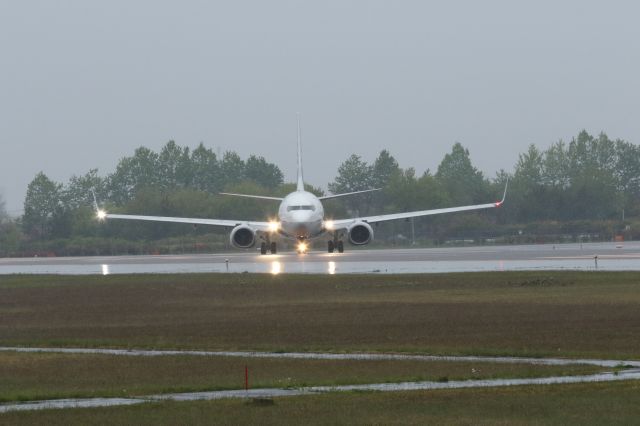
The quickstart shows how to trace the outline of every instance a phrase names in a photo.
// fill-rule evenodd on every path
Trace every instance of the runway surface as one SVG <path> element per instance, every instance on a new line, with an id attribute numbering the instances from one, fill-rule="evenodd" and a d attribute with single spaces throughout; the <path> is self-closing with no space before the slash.
<path id="1" fill-rule="evenodd" d="M 287 358 L 375 360 L 385 359 L 401 361 L 406 360 L 515 363 L 554 365 L 589 364 L 610 367 L 626 366 L 634 368 L 588 375 L 516 379 L 492 379 L 440 382 L 428 381 L 331 386 L 314 386 L 291 389 L 271 388 L 240 390 L 158 394 L 127 398 L 87 398 L 32 401 L 21 403 L 0 404 L 0 413 L 19 410 L 78 408 L 130 405 L 148 402 L 212 400 L 234 398 L 268 398 L 306 395 L 333 392 L 372 391 L 387 392 L 512 386 L 607 382 L 629 380 L 640 380 L 639 362 L 622 360 L 598 360 L 543 358 L 445 356 L 447 357 L 412 355 L 304 353 L 227 352 L 187 351 L 164 351 L 69 348 L 21 348 L 1 347 L 1 351 L 75 353 L 102 354 L 121 356 L 161 356 L 165 355 L 224 356 Z"/>
<path id="2" fill-rule="evenodd" d="M 254 251 L 241 251 L 219 254 L 198 254 L 151 256 L 114 256 L 35 258 L 0 258 L 0 274 L 114 274 L 135 273 L 250 272 L 279 274 L 284 273 L 425 273 L 516 270 L 640 270 L 640 242 L 617 243 L 461 247 L 414 249 L 404 249 L 348 250 L 343 254 L 314 251 L 304 255 L 289 253 L 261 256 Z"/>

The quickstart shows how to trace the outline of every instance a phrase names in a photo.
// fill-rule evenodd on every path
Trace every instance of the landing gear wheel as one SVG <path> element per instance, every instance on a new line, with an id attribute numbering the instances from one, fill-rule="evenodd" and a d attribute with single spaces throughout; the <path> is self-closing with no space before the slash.
<path id="1" fill-rule="evenodd" d="M 262 242 L 260 247 L 260 251 L 261 255 L 265 255 L 267 252 L 267 244 L 264 242 Z"/>
<path id="2" fill-rule="evenodd" d="M 331 240 L 329 240 L 328 243 L 328 253 L 334 253 L 335 247 L 334 242 Z"/>
<path id="3" fill-rule="evenodd" d="M 344 248 L 343 241 L 341 241 L 341 240 L 337 242 L 337 248 L 339 253 L 343 253 L 344 252 Z"/>
<path id="4" fill-rule="evenodd" d="M 271 242 L 270 245 L 270 252 L 271 254 L 275 254 L 277 253 L 277 249 L 276 242 Z"/>

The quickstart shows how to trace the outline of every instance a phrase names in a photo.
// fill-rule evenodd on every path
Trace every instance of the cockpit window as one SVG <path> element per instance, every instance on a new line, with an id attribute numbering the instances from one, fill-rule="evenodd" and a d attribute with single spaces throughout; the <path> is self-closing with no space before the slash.
<path id="1" fill-rule="evenodd" d="M 315 207 L 312 205 L 292 205 L 294 206 L 289 206 L 287 207 L 287 211 L 300 210 L 308 210 L 315 211 Z"/>

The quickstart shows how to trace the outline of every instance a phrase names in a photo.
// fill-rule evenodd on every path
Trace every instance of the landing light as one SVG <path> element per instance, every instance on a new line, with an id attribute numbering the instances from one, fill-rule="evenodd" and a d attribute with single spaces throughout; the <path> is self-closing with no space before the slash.
<path id="1" fill-rule="evenodd" d="M 335 225 L 334 226 L 334 222 L 332 220 L 328 220 L 324 222 L 324 228 L 328 230 L 333 230 Z"/>
<path id="2" fill-rule="evenodd" d="M 297 247 L 297 249 L 298 253 L 302 254 L 307 252 L 308 247 L 306 243 L 304 242 L 300 242 Z"/>
<path id="3" fill-rule="evenodd" d="M 274 221 L 270 221 L 268 227 L 270 232 L 273 233 L 278 232 L 280 228 L 280 224 L 278 222 Z"/>
<path id="4" fill-rule="evenodd" d="M 97 210 L 97 211 L 96 215 L 99 220 L 103 220 L 105 219 L 107 215 L 106 211 L 102 210 Z"/>

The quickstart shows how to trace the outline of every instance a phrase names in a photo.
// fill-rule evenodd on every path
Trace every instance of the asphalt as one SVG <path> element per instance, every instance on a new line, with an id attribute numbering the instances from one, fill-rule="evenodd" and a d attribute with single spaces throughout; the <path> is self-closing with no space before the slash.
<path id="1" fill-rule="evenodd" d="M 122 256 L 6 258 L 0 259 L 0 274 L 99 274 L 144 273 L 232 272 L 301 273 L 411 273 L 559 269 L 586 270 L 640 270 L 640 242 L 539 245 L 525 245 L 428 248 L 400 249 L 353 249 L 349 246 L 343 254 L 315 251 L 302 255 L 290 252 L 261 256 L 255 250 L 224 253 L 147 256 Z"/>

